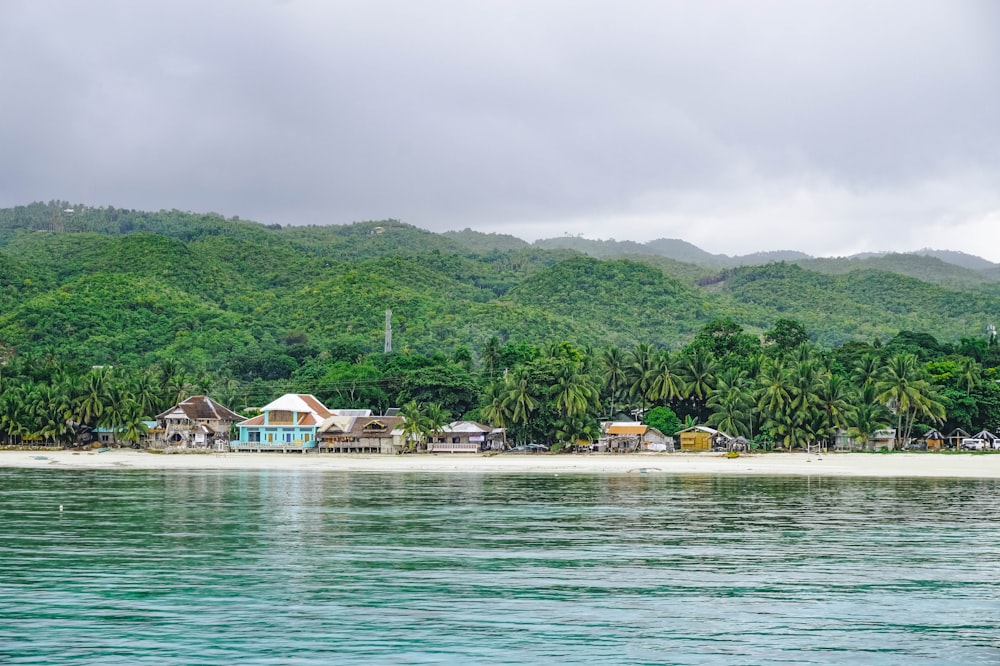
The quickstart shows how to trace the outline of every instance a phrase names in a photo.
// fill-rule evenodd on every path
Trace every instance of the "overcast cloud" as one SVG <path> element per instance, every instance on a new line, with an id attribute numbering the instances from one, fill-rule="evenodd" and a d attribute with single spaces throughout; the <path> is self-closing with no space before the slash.
<path id="1" fill-rule="evenodd" d="M 92 205 L 219 212 L 268 223 L 319 224 L 394 218 L 436 231 L 468 227 L 534 239 L 568 234 L 623 239 L 683 238 L 711 252 L 738 254 L 771 249 L 795 249 L 819 255 L 929 247 L 962 250 L 1000 262 L 1000 5 L 989 0 L 920 2 L 633 0 L 360 1 L 302 0 L 131 1 L 5 0 L 0 10 L 0 206 L 57 198 Z"/>

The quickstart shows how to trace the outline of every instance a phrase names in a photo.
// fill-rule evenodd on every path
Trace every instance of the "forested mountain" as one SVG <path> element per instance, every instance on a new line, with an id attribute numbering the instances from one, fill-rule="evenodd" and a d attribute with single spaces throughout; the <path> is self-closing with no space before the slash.
<path id="1" fill-rule="evenodd" d="M 801 320 L 816 341 L 831 346 L 857 339 L 887 338 L 902 330 L 926 331 L 947 341 L 982 334 L 1000 309 L 1000 290 L 989 274 L 926 256 L 892 254 L 862 259 L 801 259 L 798 253 L 782 254 L 795 262 L 712 269 L 704 264 L 711 256 L 684 242 L 663 239 L 645 244 L 568 238 L 530 244 L 513 237 L 468 230 L 438 235 L 391 219 L 338 226 L 284 227 L 177 211 L 150 212 L 53 202 L 0 210 L 0 296 L 5 306 L 0 322 L 0 341 L 12 352 L 51 350 L 96 364 L 141 363 L 169 357 L 211 372 L 220 372 L 239 355 L 284 355 L 283 342 L 290 332 L 304 335 L 314 350 L 345 341 L 368 352 L 381 349 L 385 310 L 392 309 L 396 347 L 428 354 L 464 346 L 476 351 L 491 337 L 535 344 L 567 339 L 586 345 L 650 343 L 676 348 L 690 341 L 700 326 L 718 317 L 730 318 L 751 331 L 765 331 L 780 317 Z M 702 266 L 662 256 L 670 252 L 694 257 Z M 626 258 L 600 260 L 581 255 L 632 253 Z"/>
<path id="2" fill-rule="evenodd" d="M 821 272 L 842 273 L 861 268 L 872 268 L 907 274 L 918 273 L 915 277 L 922 279 L 930 278 L 941 283 L 966 285 L 1000 280 L 997 273 L 1000 266 L 979 257 L 960 252 L 925 249 L 911 253 L 863 253 L 846 257 L 826 258 L 814 258 L 802 252 L 789 250 L 766 251 L 734 256 L 709 253 L 683 240 L 662 238 L 642 243 L 632 241 L 596 240 L 573 236 L 537 240 L 533 246 L 548 249 L 569 249 L 598 258 L 621 258 L 653 256 L 694 265 L 713 268 L 751 266 L 777 262 L 793 262 Z M 956 270 L 953 274 L 934 266 L 934 261 L 925 264 L 927 257 Z M 927 276 L 919 274 L 922 265 Z"/>
<path id="3" fill-rule="evenodd" d="M 392 219 L 331 226 L 285 227 L 180 211 L 149 212 L 51 202 L 0 210 L 0 428 L 9 439 L 17 427 L 33 437 L 69 437 L 67 422 L 103 423 L 100 410 L 67 418 L 84 404 L 100 407 L 95 383 L 102 383 L 106 409 L 122 404 L 129 427 L 186 392 L 202 390 L 238 408 L 262 404 L 286 390 L 311 392 L 337 406 L 379 408 L 436 398 L 454 418 L 467 412 L 494 420 L 511 417 L 490 408 L 518 403 L 526 437 L 573 437 L 591 432 L 598 411 L 658 403 L 692 419 L 716 418 L 722 388 L 737 380 L 757 391 L 773 373 L 793 368 L 846 382 L 860 365 L 887 364 L 899 355 L 915 358 L 905 370 L 947 389 L 923 416 L 935 418 L 938 402 L 959 424 L 1000 423 L 1000 389 L 994 389 L 1000 353 L 987 331 L 1000 312 L 999 269 L 947 253 L 893 254 L 844 259 L 809 259 L 794 251 L 752 256 L 743 266 L 675 239 L 638 243 L 571 238 L 530 244 L 509 236 L 467 230 L 438 235 Z M 383 354 L 385 311 L 392 310 L 393 354 Z M 639 377 L 633 386 L 617 385 L 617 373 Z M 585 395 L 585 418 L 568 405 Z M 772 419 L 771 438 L 787 427 Z M 788 356 L 779 366 L 760 360 Z"/>

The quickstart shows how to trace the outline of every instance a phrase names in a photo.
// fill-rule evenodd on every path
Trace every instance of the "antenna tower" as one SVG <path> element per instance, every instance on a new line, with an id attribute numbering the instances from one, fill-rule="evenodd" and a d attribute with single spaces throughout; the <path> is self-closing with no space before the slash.
<path id="1" fill-rule="evenodd" d="M 389 354 L 392 350 L 391 310 L 385 310 L 385 339 L 384 352 Z"/>

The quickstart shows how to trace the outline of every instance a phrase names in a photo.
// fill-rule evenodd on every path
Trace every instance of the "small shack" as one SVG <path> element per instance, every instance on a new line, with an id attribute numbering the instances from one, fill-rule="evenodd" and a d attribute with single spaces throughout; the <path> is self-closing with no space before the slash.
<path id="1" fill-rule="evenodd" d="M 960 450 L 962 440 L 970 438 L 970 434 L 961 428 L 956 428 L 947 435 L 947 447 L 953 449 Z"/>
<path id="2" fill-rule="evenodd" d="M 996 435 L 987 430 L 984 429 L 972 436 L 973 438 L 983 440 L 989 449 L 994 449 L 1000 448 L 1000 438 Z"/>
<path id="3" fill-rule="evenodd" d="M 931 451 L 940 451 L 944 444 L 946 439 L 942 433 L 935 429 L 931 429 L 922 435 L 922 439 L 926 445 L 926 450 Z"/>
<path id="4" fill-rule="evenodd" d="M 896 443 L 896 429 L 890 428 L 885 429 L 879 429 L 870 433 L 866 441 L 866 449 L 871 450 L 894 450 Z"/>
<path id="5" fill-rule="evenodd" d="M 682 430 L 677 433 L 680 439 L 680 451 L 687 452 L 712 451 L 715 445 L 723 443 L 731 439 L 728 435 L 721 431 L 716 430 L 707 426 L 696 425 L 686 429 Z"/>
<path id="6" fill-rule="evenodd" d="M 624 421 L 622 422 L 611 422 L 604 424 L 604 431 L 607 450 L 612 451 L 637 451 L 648 429 L 647 425 L 637 422 Z"/>
<path id="7" fill-rule="evenodd" d="M 675 442 L 674 438 L 666 435 L 656 428 L 649 427 L 643 437 L 642 446 L 643 450 L 658 452 L 672 452 L 675 448 Z"/>

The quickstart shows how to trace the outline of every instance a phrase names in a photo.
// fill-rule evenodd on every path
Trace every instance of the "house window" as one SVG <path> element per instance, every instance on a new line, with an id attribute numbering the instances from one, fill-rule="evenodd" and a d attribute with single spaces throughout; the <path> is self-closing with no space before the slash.
<path id="1" fill-rule="evenodd" d="M 460 443 L 461 439 L 460 437 L 456 436 L 454 437 L 452 437 L 452 443 L 456 443 L 454 444 Z"/>
<path id="2" fill-rule="evenodd" d="M 251 430 L 247 432 L 247 437 L 249 442 L 260 442 L 260 432 L 257 430 Z"/>
<path id="3" fill-rule="evenodd" d="M 284 434 L 284 441 L 289 444 L 292 440 L 292 433 L 288 432 Z"/>

